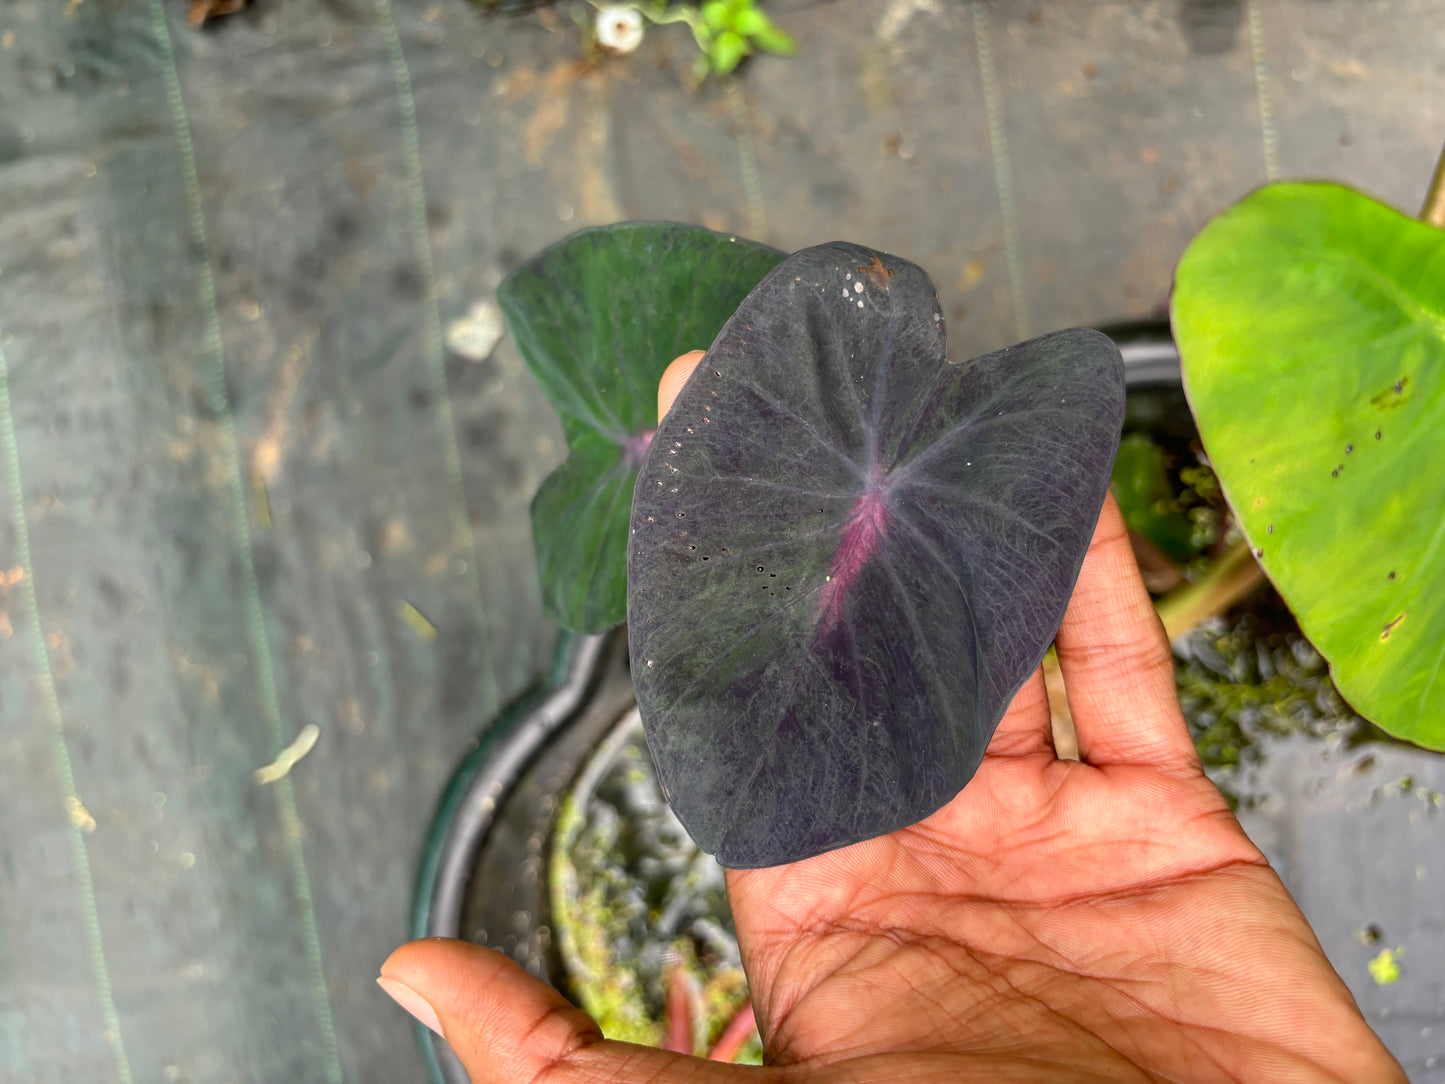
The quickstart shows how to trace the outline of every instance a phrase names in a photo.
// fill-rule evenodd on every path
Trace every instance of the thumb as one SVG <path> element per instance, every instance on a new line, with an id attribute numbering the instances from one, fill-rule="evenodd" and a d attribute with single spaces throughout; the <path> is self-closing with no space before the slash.
<path id="1" fill-rule="evenodd" d="M 397 950 L 383 963 L 379 985 L 408 1012 L 447 1040 L 475 1084 L 512 1084 L 523 1080 L 539 1084 L 602 1084 L 653 1080 L 695 1084 L 735 1084 L 746 1070 L 641 1046 L 605 1040 L 595 1022 L 556 991 L 501 954 L 464 941 L 434 938 L 410 942 Z M 751 1070 L 750 1079 L 767 1080 L 773 1075 L 768 1071 Z"/>
<path id="2" fill-rule="evenodd" d="M 705 354 L 703 350 L 695 350 L 677 357 L 665 371 L 659 383 L 658 402 L 658 413 L 659 421 L 668 413 L 675 399 Z"/>

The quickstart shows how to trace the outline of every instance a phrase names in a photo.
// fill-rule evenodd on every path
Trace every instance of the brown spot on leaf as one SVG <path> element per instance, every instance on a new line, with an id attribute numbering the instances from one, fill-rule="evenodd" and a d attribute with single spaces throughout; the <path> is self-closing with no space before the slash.
<path id="1" fill-rule="evenodd" d="M 1388 388 L 1371 397 L 1371 404 L 1382 409 L 1393 409 L 1402 405 L 1405 400 L 1405 390 L 1409 383 L 1409 377 L 1405 376 L 1396 381 Z"/>
<path id="2" fill-rule="evenodd" d="M 893 275 L 893 271 L 884 266 L 879 257 L 873 256 L 868 264 L 859 266 L 856 270 L 870 279 L 878 287 L 886 288 L 889 280 Z"/>

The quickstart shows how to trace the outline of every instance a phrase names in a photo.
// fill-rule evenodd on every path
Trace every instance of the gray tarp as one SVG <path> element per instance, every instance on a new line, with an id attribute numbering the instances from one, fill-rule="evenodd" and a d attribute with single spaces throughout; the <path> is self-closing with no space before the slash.
<path id="1" fill-rule="evenodd" d="M 559 429 L 507 343 L 482 362 L 448 352 L 444 334 L 517 260 L 576 226 L 627 217 L 674 218 L 737 230 L 786 248 L 842 237 L 908 255 L 936 277 L 960 354 L 1059 326 L 1148 313 L 1164 301 L 1176 255 L 1206 217 L 1271 174 L 1340 176 L 1409 208 L 1418 201 L 1444 129 L 1440 1 L 1204 0 L 970 6 L 950 0 L 774 4 L 801 55 L 755 62 L 732 87 L 687 91 L 692 44 L 681 28 L 653 32 L 633 59 L 587 67 L 570 17 L 489 19 L 459 0 L 258 2 L 200 33 L 185 25 L 185 0 L 6 0 L 0 4 L 0 630 L 0 1081 L 416 1080 L 421 1070 L 404 1017 L 372 985 L 379 962 L 402 936 L 422 830 L 449 770 L 493 709 L 537 674 L 552 642 L 533 588 L 527 499 L 561 453 Z M 1365 800 L 1401 770 L 1388 755 L 1359 783 L 1339 784 L 1313 753 L 1280 762 L 1287 803 L 1254 819 L 1374 1022 L 1420 1080 L 1444 1080 L 1445 986 L 1439 819 L 1409 794 Z M 1375 988 L 1351 933 L 1369 921 L 1408 947 L 1400 983 Z M 311 724 L 320 740 L 286 781 L 259 787 L 251 775 Z M 1418 785 L 1445 789 L 1439 767 L 1414 770 Z"/>

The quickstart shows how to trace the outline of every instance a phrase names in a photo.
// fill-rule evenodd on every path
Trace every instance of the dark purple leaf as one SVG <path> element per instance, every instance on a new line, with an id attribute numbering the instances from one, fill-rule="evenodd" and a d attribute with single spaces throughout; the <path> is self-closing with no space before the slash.
<path id="1" fill-rule="evenodd" d="M 736 869 L 798 860 L 915 823 L 945 805 L 970 779 L 1004 710 L 1056 634 L 1105 495 L 1123 418 L 1123 375 L 1118 351 L 1106 337 L 1086 329 L 1061 332 L 970 361 L 950 363 L 936 294 L 926 274 L 912 263 L 858 246 L 835 243 L 795 253 L 770 273 L 730 319 L 662 423 L 642 467 L 631 515 L 628 606 L 633 675 L 650 747 L 673 808 L 699 845 Z"/>

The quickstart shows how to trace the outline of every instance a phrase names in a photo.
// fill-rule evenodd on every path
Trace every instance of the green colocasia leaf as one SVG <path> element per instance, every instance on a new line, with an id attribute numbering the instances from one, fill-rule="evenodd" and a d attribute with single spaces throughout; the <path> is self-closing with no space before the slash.
<path id="1" fill-rule="evenodd" d="M 657 426 L 656 386 L 667 365 L 682 352 L 707 347 L 745 296 L 784 255 L 768 247 L 701 228 L 665 223 L 627 223 L 577 232 L 522 265 L 501 284 L 497 297 L 525 362 L 560 415 L 569 448 L 569 459 L 543 483 L 532 505 L 534 537 L 544 604 L 549 615 L 571 630 L 597 632 L 624 621 L 626 602 L 625 560 L 632 495 L 639 464 Z"/>
<path id="2" fill-rule="evenodd" d="M 1211 222 L 1191 244 L 1177 271 L 1172 315 L 1187 391 L 1212 466 L 1258 558 L 1308 636 L 1330 663 L 1336 683 L 1355 709 L 1394 735 L 1431 748 L 1445 748 L 1445 233 L 1342 187 L 1328 184 L 1279 184 L 1263 188 Z"/>

